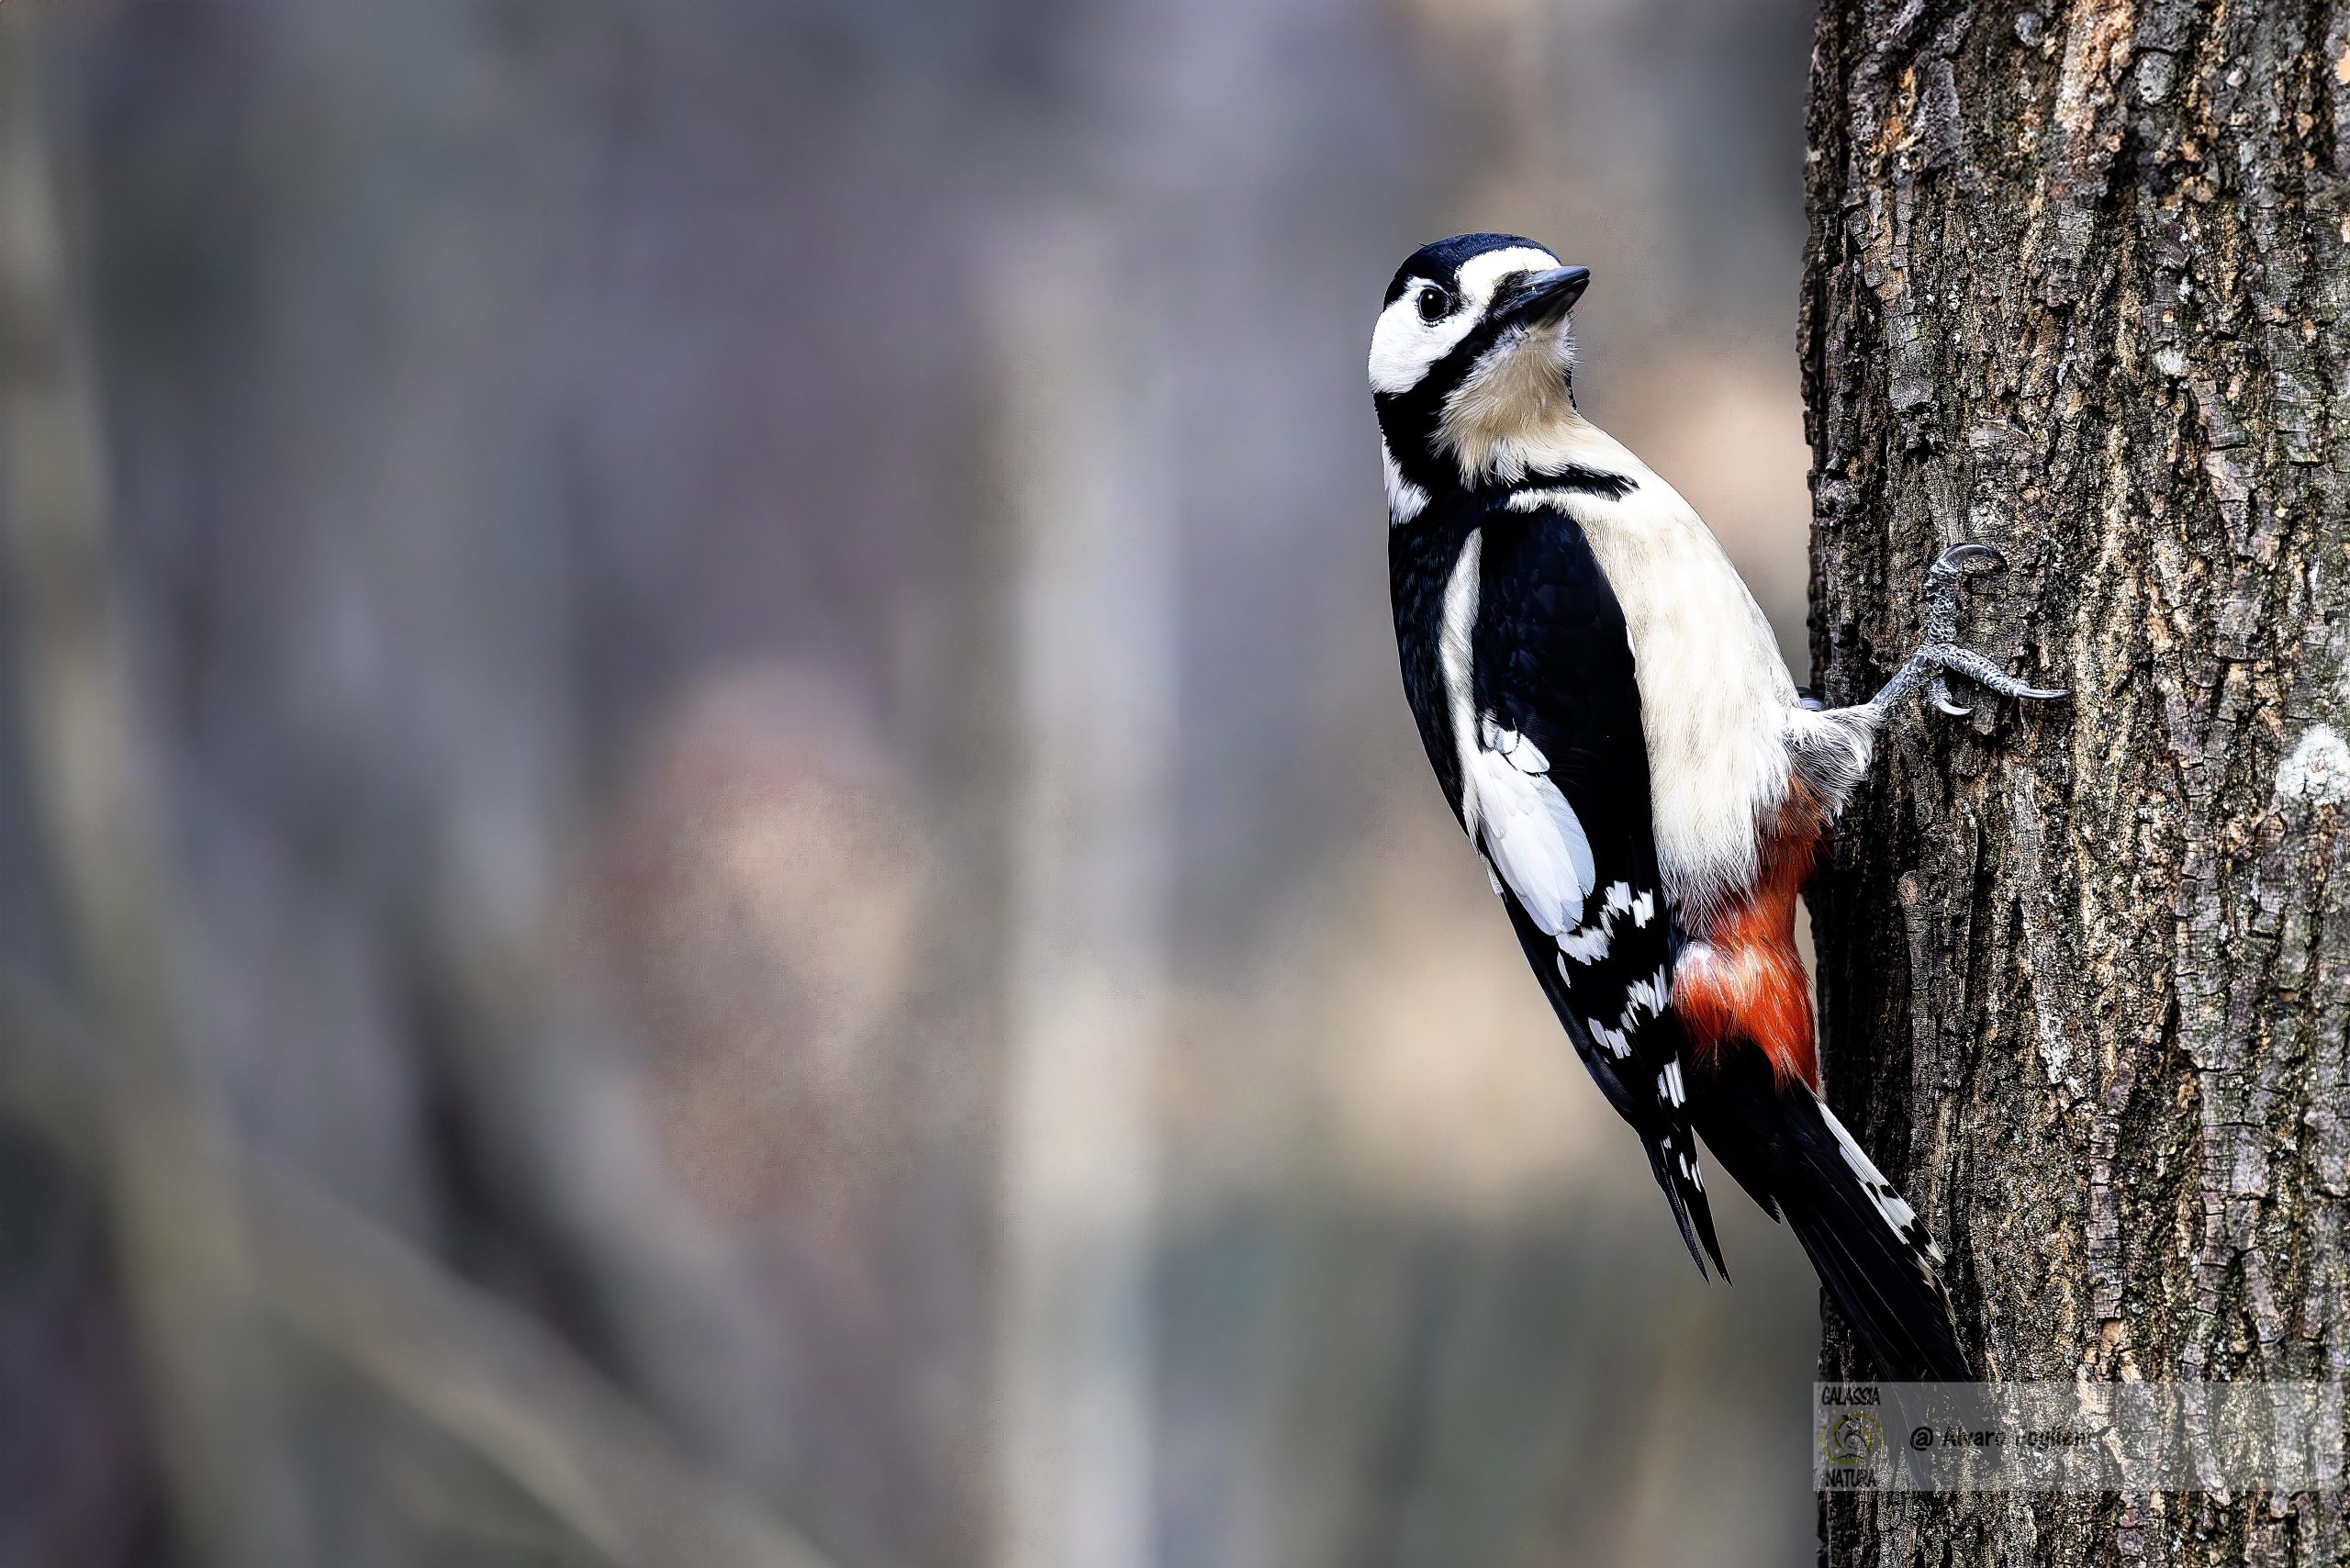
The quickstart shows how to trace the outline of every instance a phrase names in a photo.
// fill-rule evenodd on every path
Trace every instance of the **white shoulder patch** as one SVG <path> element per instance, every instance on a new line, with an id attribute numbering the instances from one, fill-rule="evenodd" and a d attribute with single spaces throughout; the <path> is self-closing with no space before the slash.
<path id="1" fill-rule="evenodd" d="M 1584 900 L 1595 881 L 1595 862 L 1587 834 L 1570 802 L 1548 776 L 1549 761 L 1534 743 L 1485 716 L 1481 719 L 1479 743 L 1464 759 L 1473 770 L 1478 818 L 1494 870 L 1508 884 L 1537 925 L 1554 939 L 1572 932 L 1582 920 Z"/>

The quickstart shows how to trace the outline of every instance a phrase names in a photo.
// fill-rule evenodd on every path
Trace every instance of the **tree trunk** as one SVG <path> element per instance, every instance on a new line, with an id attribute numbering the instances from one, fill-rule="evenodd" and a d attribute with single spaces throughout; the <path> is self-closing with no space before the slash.
<path id="1" fill-rule="evenodd" d="M 1999 1380 L 2340 1378 L 2350 1311 L 2343 1235 L 2350 1211 L 2350 578 L 2340 488 L 2350 465 L 2350 384 L 2337 345 L 2350 296 L 2350 7 L 2304 4 L 1982 6 L 1829 0 L 1818 28 L 1810 107 L 1809 248 L 1801 338 L 1815 499 L 1814 666 L 1832 702 L 1865 698 L 1918 637 L 1922 574 L 1941 547 L 1976 539 L 2006 551 L 2011 569 L 1974 583 L 1963 635 L 2006 667 L 2076 695 L 2031 711 L 1986 698 L 1970 720 L 1904 713 L 1814 892 L 1831 1099 L 1942 1238 L 1962 1328 L 1984 1376 Z M 1831 1496 L 1822 1514 L 1829 1562 L 2320 1563 L 2343 1557 L 2344 1495 Z M 1851 1341 L 1831 1327 L 1826 1366 L 1854 1366 Z"/>

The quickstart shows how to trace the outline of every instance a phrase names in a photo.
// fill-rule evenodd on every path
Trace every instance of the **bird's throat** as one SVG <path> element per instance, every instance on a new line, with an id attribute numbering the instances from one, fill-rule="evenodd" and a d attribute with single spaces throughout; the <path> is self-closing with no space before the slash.
<path id="1" fill-rule="evenodd" d="M 1440 437 L 1455 461 L 1463 487 L 1521 484 L 1530 476 L 1578 467 L 1615 468 L 1616 443 L 1580 416 L 1575 408 L 1568 378 L 1555 360 L 1520 371 L 1513 364 L 1487 378 L 1469 383 L 1447 404 L 1439 427 Z"/>

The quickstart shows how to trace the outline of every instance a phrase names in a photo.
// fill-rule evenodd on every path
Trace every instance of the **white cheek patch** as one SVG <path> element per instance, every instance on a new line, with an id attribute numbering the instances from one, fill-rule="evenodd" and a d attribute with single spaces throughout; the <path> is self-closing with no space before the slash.
<path id="1" fill-rule="evenodd" d="M 1416 386 L 1438 362 L 1460 344 L 1481 321 L 1500 281 L 1510 274 L 1558 266 L 1559 263 L 1546 252 L 1529 247 L 1510 247 L 1476 255 L 1460 267 L 1455 283 L 1462 302 L 1450 315 L 1432 324 L 1419 319 L 1416 287 L 1408 289 L 1382 310 L 1374 330 L 1369 363 L 1370 389 L 1378 394 L 1399 394 Z"/>
<path id="2" fill-rule="evenodd" d="M 1476 325 L 1480 312 L 1465 307 L 1436 323 L 1424 322 L 1418 314 L 1417 289 L 1409 289 L 1383 310 L 1375 327 L 1369 362 L 1369 384 L 1375 394 L 1398 394 L 1408 390 L 1424 377 L 1430 368 L 1461 342 Z"/>

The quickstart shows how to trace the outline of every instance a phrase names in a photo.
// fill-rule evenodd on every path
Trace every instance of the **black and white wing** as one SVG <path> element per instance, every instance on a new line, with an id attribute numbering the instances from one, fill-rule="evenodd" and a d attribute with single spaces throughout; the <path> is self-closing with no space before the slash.
<path id="1" fill-rule="evenodd" d="M 1648 764 L 1632 651 L 1621 608 L 1578 524 L 1548 510 L 1491 521 L 1468 544 L 1482 556 L 1449 584 L 1443 658 L 1460 772 L 1461 811 L 1532 966 L 1593 1078 L 1641 1139 L 1695 1260 L 1722 1268 L 1691 1124 L 1684 1035 L 1668 1007 L 1675 940 L 1656 861 Z M 1473 577 L 1475 604 L 1462 605 Z"/>

